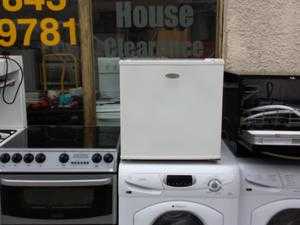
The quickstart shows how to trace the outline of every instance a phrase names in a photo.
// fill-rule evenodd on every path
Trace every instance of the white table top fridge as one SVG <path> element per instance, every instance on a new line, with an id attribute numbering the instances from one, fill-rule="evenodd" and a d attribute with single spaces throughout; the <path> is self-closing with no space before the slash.
<path id="1" fill-rule="evenodd" d="M 161 59 L 157 60 L 143 59 L 130 59 L 120 61 L 121 124 L 121 158 L 124 160 L 215 160 L 220 159 L 221 140 L 222 102 L 224 62 L 220 59 L 190 60 Z"/>

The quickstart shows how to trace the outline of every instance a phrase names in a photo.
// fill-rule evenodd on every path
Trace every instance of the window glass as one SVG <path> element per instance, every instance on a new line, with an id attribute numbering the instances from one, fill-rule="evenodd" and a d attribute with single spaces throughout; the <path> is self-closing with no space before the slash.
<path id="1" fill-rule="evenodd" d="M 82 113 L 81 80 L 80 63 L 80 47 L 78 19 L 78 8 L 76 0 L 69 1 L 65 0 L 27 1 L 29 0 L 4 0 L 0 2 L 0 54 L 7 53 L 11 55 L 22 55 L 23 57 L 27 107 L 28 121 L 28 125 L 39 124 L 83 124 Z"/>
<path id="2" fill-rule="evenodd" d="M 116 0 L 112 1 L 102 0 L 93 0 L 93 19 L 95 64 L 96 77 L 95 81 L 97 90 L 97 120 L 98 124 L 103 125 L 115 126 L 119 125 L 119 68 L 118 63 L 121 58 L 160 58 L 164 57 L 171 58 L 200 58 L 215 57 L 216 20 L 217 0 Z"/>

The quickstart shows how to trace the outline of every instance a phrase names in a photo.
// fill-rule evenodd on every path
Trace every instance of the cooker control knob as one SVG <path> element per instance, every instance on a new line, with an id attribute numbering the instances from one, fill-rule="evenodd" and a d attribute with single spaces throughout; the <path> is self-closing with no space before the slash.
<path id="1" fill-rule="evenodd" d="M 209 190 L 212 192 L 217 192 L 221 190 L 222 188 L 222 182 L 220 180 L 216 179 L 213 179 L 209 181 L 208 186 Z"/>
<path id="2" fill-rule="evenodd" d="M 108 153 L 104 155 L 104 158 L 103 158 L 106 163 L 110 163 L 114 160 L 114 156 L 112 154 Z"/>
<path id="3" fill-rule="evenodd" d="M 92 156 L 92 161 L 95 163 L 100 163 L 102 159 L 102 158 L 101 154 L 97 153 Z"/>
<path id="4" fill-rule="evenodd" d="M 36 155 L 35 159 L 37 163 L 41 163 L 45 162 L 46 158 L 46 155 L 42 153 L 40 153 Z"/>
<path id="5" fill-rule="evenodd" d="M 23 159 L 25 163 L 29 163 L 33 162 L 34 158 L 33 154 L 29 153 L 24 155 L 24 159 Z"/>
<path id="6" fill-rule="evenodd" d="M 13 153 L 12 160 L 14 163 L 20 163 L 21 162 L 23 157 L 22 156 L 20 153 L 15 153 L 14 155 Z"/>
<path id="7" fill-rule="evenodd" d="M 69 155 L 65 153 L 62 153 L 59 157 L 59 162 L 63 163 L 67 163 L 69 160 Z"/>
<path id="8" fill-rule="evenodd" d="M 1 153 L 0 160 L 2 163 L 8 163 L 10 160 L 10 155 L 7 153 L 3 153 L 2 155 Z"/>

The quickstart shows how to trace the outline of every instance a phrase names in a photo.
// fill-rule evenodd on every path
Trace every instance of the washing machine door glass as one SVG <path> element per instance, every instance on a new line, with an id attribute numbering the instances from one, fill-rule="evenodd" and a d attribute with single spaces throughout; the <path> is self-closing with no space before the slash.
<path id="1" fill-rule="evenodd" d="M 153 224 L 154 225 L 204 225 L 204 223 L 197 217 L 191 213 L 184 211 L 171 211 L 163 214 L 159 217 L 157 218 Z"/>
<path id="2" fill-rule="evenodd" d="M 300 223 L 300 209 L 288 209 L 280 212 L 275 215 L 272 218 L 267 224 L 268 225 L 299 225 Z"/>

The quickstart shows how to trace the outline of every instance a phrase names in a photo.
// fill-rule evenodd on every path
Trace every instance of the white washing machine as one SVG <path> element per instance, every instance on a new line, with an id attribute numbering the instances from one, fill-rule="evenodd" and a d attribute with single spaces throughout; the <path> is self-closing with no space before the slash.
<path id="1" fill-rule="evenodd" d="M 300 225 L 300 165 L 291 165 L 290 162 L 284 162 L 280 164 L 272 162 L 263 161 L 261 160 L 257 161 L 251 160 L 241 160 L 240 164 L 242 181 L 241 184 L 240 212 L 239 225 Z"/>
<path id="2" fill-rule="evenodd" d="M 240 188 L 240 179 L 238 166 L 234 158 L 224 144 L 222 145 L 223 153 L 222 160 L 218 162 L 150 162 L 139 162 L 121 161 L 119 171 L 119 225 L 237 225 L 238 219 L 238 200 Z"/>

